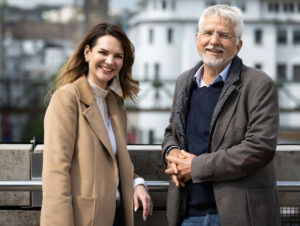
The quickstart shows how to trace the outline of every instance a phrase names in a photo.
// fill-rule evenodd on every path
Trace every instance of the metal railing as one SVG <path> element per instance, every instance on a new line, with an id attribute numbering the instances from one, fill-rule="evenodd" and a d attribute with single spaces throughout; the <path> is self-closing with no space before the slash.
<path id="1" fill-rule="evenodd" d="M 27 181 L 0 181 L 0 191 L 41 191 L 42 189 L 42 181 L 40 180 L 29 180 Z M 277 181 L 277 187 L 279 192 L 300 192 L 300 181 Z M 147 185 L 150 192 L 166 192 L 170 183 L 167 181 L 146 181 L 146 185 Z"/>
<path id="2" fill-rule="evenodd" d="M 28 180 L 26 181 L 0 181 L 0 191 L 19 191 L 38 192 L 42 192 L 42 180 Z M 294 225 L 295 222 L 300 224 L 300 206 L 280 206 L 280 210 L 282 225 L 285 226 Z M 277 181 L 277 186 L 278 192 L 300 192 L 300 181 Z M 146 185 L 147 185 L 150 192 L 166 192 L 169 185 L 169 181 L 146 181 Z M 38 201 L 35 201 L 35 204 L 31 203 L 33 207 L 41 207 L 41 199 L 38 198 Z"/>

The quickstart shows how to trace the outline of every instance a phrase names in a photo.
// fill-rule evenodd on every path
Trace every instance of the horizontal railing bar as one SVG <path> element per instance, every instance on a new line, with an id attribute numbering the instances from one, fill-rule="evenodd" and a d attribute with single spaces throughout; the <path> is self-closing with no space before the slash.
<path id="1" fill-rule="evenodd" d="M 300 190 L 300 181 L 277 181 L 277 187 L 278 191 L 283 192 L 299 192 Z"/>
<path id="2" fill-rule="evenodd" d="M 169 182 L 167 181 L 145 181 L 146 184 L 149 190 L 149 191 L 158 192 L 166 192 L 168 188 L 169 184 Z"/>
<path id="3" fill-rule="evenodd" d="M 0 191 L 41 191 L 42 189 L 42 181 L 40 180 L 29 180 L 27 181 L 0 181 Z"/>
<path id="4" fill-rule="evenodd" d="M 40 180 L 15 181 L 8 180 L 4 181 L 0 181 L 0 191 L 41 191 L 42 189 L 42 181 Z M 300 192 L 300 181 L 277 181 L 277 185 L 278 191 L 283 192 Z M 166 192 L 169 185 L 169 181 L 146 181 L 146 185 L 148 186 L 149 191 L 154 192 Z"/>

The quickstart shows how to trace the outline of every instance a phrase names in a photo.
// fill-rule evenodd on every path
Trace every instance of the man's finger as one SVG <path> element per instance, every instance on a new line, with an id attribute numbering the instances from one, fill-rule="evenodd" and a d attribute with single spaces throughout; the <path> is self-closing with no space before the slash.
<path id="1" fill-rule="evenodd" d="M 175 174 L 174 170 L 172 168 L 168 168 L 165 170 L 165 174 Z"/>
<path id="2" fill-rule="evenodd" d="M 172 177 L 172 179 L 176 186 L 179 187 L 180 185 L 179 181 L 176 175 L 173 174 Z"/>
<path id="3" fill-rule="evenodd" d="M 184 181 L 180 180 L 179 181 L 180 185 L 183 187 L 185 187 L 185 185 Z"/>
<path id="4" fill-rule="evenodd" d="M 170 163 L 170 165 L 172 168 L 175 174 L 179 173 L 178 172 L 177 165 L 174 163 Z"/>
<path id="5" fill-rule="evenodd" d="M 181 150 L 180 153 L 182 155 L 185 157 L 191 157 L 194 155 L 183 150 Z"/>
<path id="6" fill-rule="evenodd" d="M 176 163 L 176 164 L 181 160 L 177 158 L 169 155 L 165 158 L 170 162 L 172 163 Z"/>

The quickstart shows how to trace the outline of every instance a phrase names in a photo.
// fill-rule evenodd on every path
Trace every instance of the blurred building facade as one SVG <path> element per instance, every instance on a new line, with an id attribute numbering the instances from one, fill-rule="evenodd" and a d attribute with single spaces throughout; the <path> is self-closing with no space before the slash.
<path id="1" fill-rule="evenodd" d="M 300 0 L 287 1 L 279 0 L 168 0 L 140 0 L 139 9 L 136 13 L 128 12 L 118 12 L 110 18 L 108 7 L 108 1 L 85 0 L 81 6 L 78 0 L 74 0 L 74 5 L 46 10 L 41 14 L 28 14 L 24 17 L 22 12 L 17 13 L 1 8 L 0 23 L 1 32 L 0 37 L 2 51 L 0 66 L 0 142 L 15 141 L 24 141 L 24 134 L 28 133 L 26 125 L 38 117 L 41 123 L 46 105 L 43 101 L 50 87 L 48 83 L 52 75 L 56 75 L 61 67 L 66 61 L 87 29 L 102 20 L 118 23 L 123 26 L 128 16 L 133 15 L 129 21 L 127 27 L 123 27 L 128 33 L 135 47 L 136 53 L 133 75 L 141 82 L 141 91 L 139 95 L 137 105 L 126 103 L 128 110 L 128 143 L 160 144 L 163 138 L 164 129 L 168 124 L 174 88 L 176 79 L 181 72 L 191 67 L 200 60 L 195 45 L 198 18 L 205 7 L 215 4 L 228 4 L 237 6 L 243 10 L 245 25 L 243 39 L 244 44 L 239 56 L 243 59 L 245 64 L 262 69 L 277 82 L 280 91 L 281 121 L 281 137 L 294 141 L 300 140 L 300 112 Z"/>
<path id="2" fill-rule="evenodd" d="M 227 4 L 239 7 L 243 12 L 245 25 L 242 39 L 243 47 L 239 55 L 246 65 L 258 68 L 266 72 L 278 85 L 280 92 L 280 104 L 281 110 L 280 121 L 282 140 L 299 141 L 300 117 L 300 0 L 287 1 L 277 0 L 219 0 L 215 1 L 183 0 L 143 0 L 140 11 L 129 21 L 129 35 L 136 49 L 136 58 L 134 68 L 134 74 L 141 82 L 140 100 L 138 104 L 139 111 L 132 112 L 129 116 L 129 130 L 137 131 L 138 142 L 146 142 L 152 137 L 156 143 L 160 143 L 163 137 L 163 128 L 167 125 L 172 101 L 172 95 L 176 79 L 180 73 L 192 67 L 200 58 L 196 50 L 195 40 L 197 29 L 198 18 L 205 7 L 215 4 Z"/>
<path id="3" fill-rule="evenodd" d="M 108 0 L 99 1 L 91 0 L 87 0 L 81 5 L 75 0 L 73 6 L 52 7 L 44 6 L 39 6 L 34 9 L 22 9 L 10 6 L 4 1 L 5 5 L 1 5 L 0 18 L 0 24 L 1 32 L 0 36 L 1 46 L 0 82 L 0 142 L 29 142 L 29 136 L 35 136 L 39 133 L 39 141 L 42 141 L 43 127 L 43 117 L 47 103 L 50 97 L 48 93 L 52 87 L 54 78 L 70 56 L 85 33 L 86 29 L 103 20 L 108 20 L 107 10 L 108 4 Z"/>

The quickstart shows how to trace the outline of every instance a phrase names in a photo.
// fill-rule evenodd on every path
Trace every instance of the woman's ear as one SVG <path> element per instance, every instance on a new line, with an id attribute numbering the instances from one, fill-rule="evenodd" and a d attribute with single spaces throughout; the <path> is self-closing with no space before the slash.
<path id="1" fill-rule="evenodd" d="M 90 53 L 90 49 L 89 45 L 86 45 L 84 49 L 84 54 L 86 63 L 87 62 L 89 62 Z"/>

